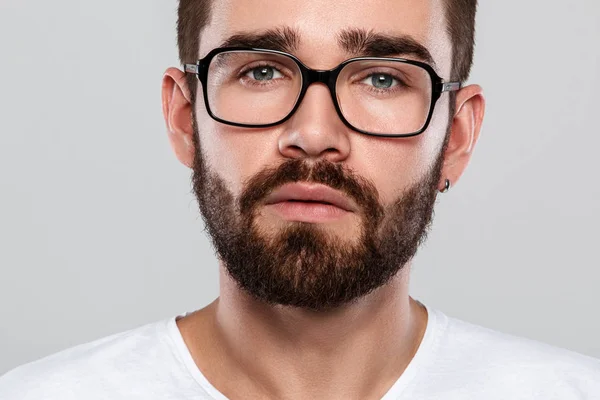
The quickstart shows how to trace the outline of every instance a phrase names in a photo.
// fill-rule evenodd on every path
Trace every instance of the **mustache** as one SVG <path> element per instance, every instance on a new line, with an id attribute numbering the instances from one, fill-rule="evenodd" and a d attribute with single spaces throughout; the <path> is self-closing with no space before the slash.
<path id="1" fill-rule="evenodd" d="M 244 184 L 246 188 L 239 197 L 238 204 L 240 212 L 244 215 L 250 215 L 254 208 L 259 204 L 274 190 L 286 184 L 299 182 L 306 183 L 323 184 L 343 193 L 352 199 L 369 214 L 374 215 L 379 212 L 381 207 L 378 202 L 379 195 L 375 185 L 364 178 L 358 176 L 351 170 L 339 163 L 333 163 L 323 158 L 314 162 L 309 162 L 304 159 L 289 159 L 277 166 L 263 169 Z"/>

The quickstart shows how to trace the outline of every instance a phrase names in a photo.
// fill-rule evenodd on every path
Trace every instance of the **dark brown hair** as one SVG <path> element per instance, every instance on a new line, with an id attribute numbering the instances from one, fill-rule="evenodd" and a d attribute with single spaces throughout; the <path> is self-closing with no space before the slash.
<path id="1" fill-rule="evenodd" d="M 477 0 L 445 0 L 447 28 L 453 49 L 451 80 L 465 82 L 469 76 L 473 61 L 475 29 L 475 18 L 477 6 Z M 195 63 L 198 58 L 200 34 L 209 21 L 212 1 L 208 0 L 179 0 L 177 32 L 178 38 L 179 57 L 182 64 L 189 63 Z M 190 89 L 193 103 L 195 101 L 197 85 L 197 78 L 190 74 L 187 80 Z M 451 92 L 450 102 L 452 106 L 455 92 Z"/>

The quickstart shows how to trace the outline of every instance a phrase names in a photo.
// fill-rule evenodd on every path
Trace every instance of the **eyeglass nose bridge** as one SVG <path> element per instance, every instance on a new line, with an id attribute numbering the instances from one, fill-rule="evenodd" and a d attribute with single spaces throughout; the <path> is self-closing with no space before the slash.
<path id="1" fill-rule="evenodd" d="M 336 95 L 335 94 L 335 90 L 336 78 L 338 74 L 338 69 L 328 70 L 316 70 L 301 66 L 303 70 L 302 72 L 304 83 L 303 81 L 302 90 L 303 94 L 307 91 L 308 87 L 314 83 L 322 83 L 326 85 L 329 89 L 332 96 Z"/>
<path id="2" fill-rule="evenodd" d="M 356 130 L 347 120 L 344 116 L 337 98 L 337 91 L 336 86 L 338 77 L 344 65 L 344 64 L 330 70 L 318 70 L 312 69 L 297 61 L 297 63 L 301 70 L 301 74 L 303 79 L 301 91 L 295 107 L 288 117 L 289 119 L 297 110 L 303 101 L 308 88 L 314 83 L 320 83 L 324 84 L 328 87 L 333 105 L 339 119 L 347 126 L 351 129 Z"/>
<path id="3" fill-rule="evenodd" d="M 302 101 L 309 87 L 315 83 L 322 83 L 328 87 L 334 106 L 338 115 L 345 124 L 347 122 L 342 114 L 337 100 L 336 89 L 336 82 L 340 69 L 339 67 L 331 70 L 317 70 L 311 69 L 303 65 L 301 65 L 303 81 L 301 92 L 298 100 L 297 109 Z"/>
<path id="4" fill-rule="evenodd" d="M 306 69 L 306 81 L 305 87 L 313 83 L 323 83 L 327 85 L 327 86 L 331 86 L 333 75 L 334 70 L 318 70 Z"/>

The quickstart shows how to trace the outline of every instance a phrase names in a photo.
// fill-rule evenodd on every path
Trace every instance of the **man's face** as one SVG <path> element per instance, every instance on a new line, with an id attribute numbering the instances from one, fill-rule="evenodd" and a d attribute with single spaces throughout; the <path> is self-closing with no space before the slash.
<path id="1" fill-rule="evenodd" d="M 330 94 L 324 85 L 316 84 L 310 87 L 299 108 L 291 119 L 276 127 L 255 129 L 233 127 L 216 122 L 208 116 L 200 92 L 195 110 L 195 132 L 194 189 L 199 201 L 201 211 L 221 262 L 239 286 L 253 296 L 263 301 L 317 310 L 329 309 L 357 299 L 386 283 L 413 257 L 430 223 L 443 163 L 443 145 L 448 123 L 448 100 L 446 93 L 438 102 L 431 123 L 423 134 L 409 138 L 386 138 L 363 135 L 346 127 L 336 113 Z M 331 69 L 350 57 L 338 43 L 340 33 L 349 29 L 359 29 L 377 34 L 408 35 L 429 49 L 436 63 L 437 74 L 445 78 L 449 77 L 451 55 L 442 2 L 417 0 L 339 0 L 334 2 L 279 0 L 220 0 L 214 2 L 211 21 L 203 33 L 200 48 L 200 58 L 233 35 L 262 32 L 272 29 L 291 28 L 298 33 L 298 45 L 295 54 L 306 66 L 317 69 Z M 356 205 L 356 212 L 344 212 L 337 218 L 324 222 L 302 222 L 284 215 L 265 203 L 268 195 L 283 185 L 294 182 L 326 185 L 339 191 Z"/>

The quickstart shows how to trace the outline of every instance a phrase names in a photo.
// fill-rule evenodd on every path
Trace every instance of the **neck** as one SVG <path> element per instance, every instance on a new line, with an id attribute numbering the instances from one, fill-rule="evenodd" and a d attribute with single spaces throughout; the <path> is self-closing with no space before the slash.
<path id="1" fill-rule="evenodd" d="M 230 398 L 307 398 L 380 399 L 400 376 L 413 357 L 424 334 L 427 318 L 426 311 L 408 296 L 408 265 L 389 283 L 354 303 L 328 312 L 313 312 L 290 307 L 269 305 L 252 298 L 237 287 L 220 265 L 220 297 L 207 307 L 191 315 L 187 324 L 180 320 L 180 329 L 200 370 L 216 388 Z"/>

